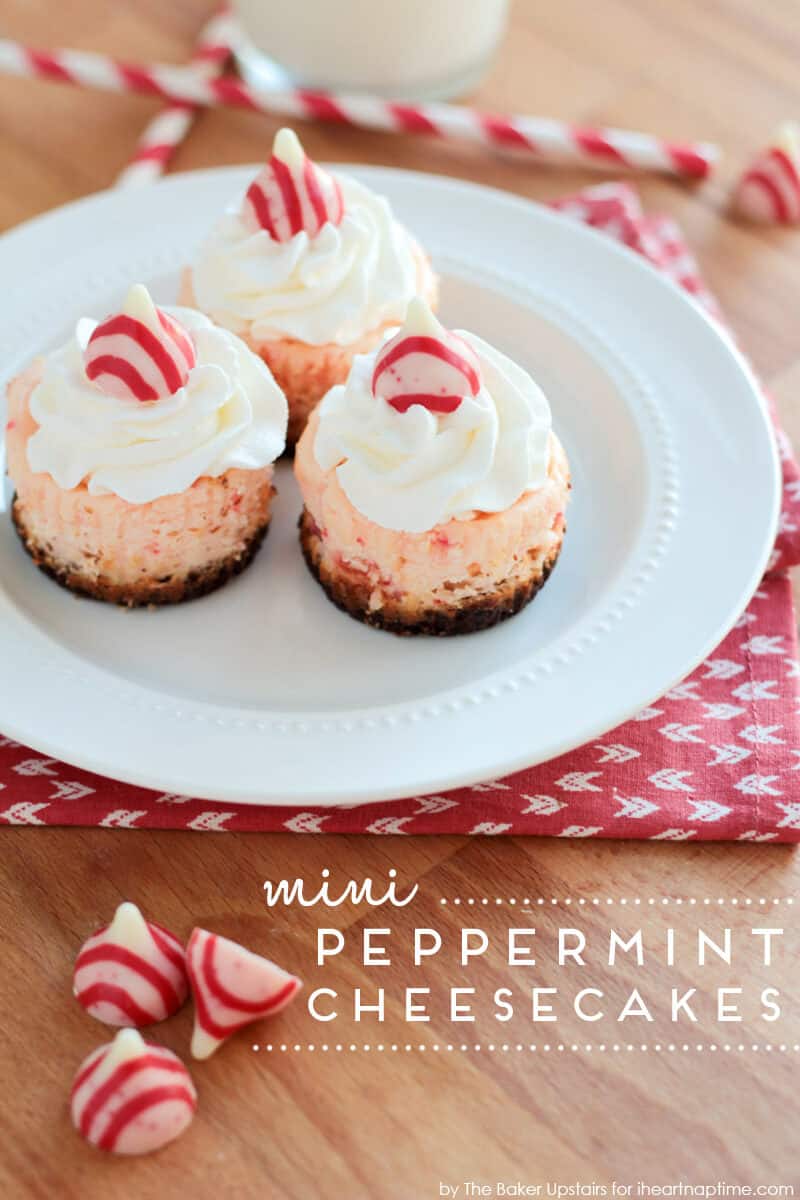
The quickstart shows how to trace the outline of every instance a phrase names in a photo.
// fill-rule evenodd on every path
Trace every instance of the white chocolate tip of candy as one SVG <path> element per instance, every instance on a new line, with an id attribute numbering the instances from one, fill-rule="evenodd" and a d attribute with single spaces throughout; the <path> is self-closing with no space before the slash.
<path id="1" fill-rule="evenodd" d="M 774 143 L 776 147 L 782 149 L 796 165 L 800 165 L 800 124 L 788 121 L 781 124 L 777 131 Z"/>
<path id="2" fill-rule="evenodd" d="M 143 951 L 148 954 L 152 952 L 152 940 L 146 921 L 138 907 L 132 902 L 125 901 L 118 906 L 113 919 L 105 934 L 105 940 L 122 945 L 135 952 Z"/>
<path id="3" fill-rule="evenodd" d="M 92 334 L 97 326 L 98 322 L 90 318 L 82 317 L 76 322 L 75 334 L 76 340 L 80 349 L 81 353 L 86 349 Z"/>
<path id="4" fill-rule="evenodd" d="M 283 127 L 277 133 L 273 143 L 272 154 L 291 169 L 302 167 L 306 155 L 301 143 L 295 132 L 287 127 Z"/>
<path id="5" fill-rule="evenodd" d="M 446 337 L 447 332 L 434 314 L 426 300 L 419 296 L 415 296 L 409 303 L 402 329 L 403 335 L 415 335 L 432 336 L 442 339 Z"/>
<path id="6" fill-rule="evenodd" d="M 130 287 L 126 295 L 121 312 L 141 322 L 162 339 L 163 331 L 158 318 L 156 307 L 149 292 L 143 284 L 137 284 Z M 98 322 L 90 318 L 83 317 L 79 319 L 76 325 L 76 339 L 82 352 L 86 349 L 92 335 L 98 326 Z"/>
<path id="7" fill-rule="evenodd" d="M 126 296 L 122 309 L 123 313 L 143 323 L 160 337 L 163 337 L 163 330 L 160 323 L 155 305 L 146 287 L 140 283 L 131 286 Z"/>
<path id="8" fill-rule="evenodd" d="M 140 1033 L 135 1028 L 123 1028 L 114 1037 L 105 1062 L 107 1068 L 113 1068 L 122 1063 L 138 1057 L 146 1051 L 146 1045 Z"/>
<path id="9" fill-rule="evenodd" d="M 222 1043 L 221 1039 L 217 1039 L 195 1024 L 191 1042 L 191 1054 L 194 1059 L 200 1061 L 208 1059 Z"/>

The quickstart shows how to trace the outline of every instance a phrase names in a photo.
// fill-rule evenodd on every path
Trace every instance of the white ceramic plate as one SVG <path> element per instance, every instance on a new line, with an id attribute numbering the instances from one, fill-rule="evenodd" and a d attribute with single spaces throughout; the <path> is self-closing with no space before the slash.
<path id="1" fill-rule="evenodd" d="M 171 792 L 245 803 L 347 804 L 424 793 L 491 778 L 567 751 L 632 716 L 691 670 L 727 632 L 758 584 L 775 534 L 780 483 L 772 435 L 753 379 L 735 347 L 677 289 L 632 254 L 602 236 L 517 198 L 443 178 L 359 167 L 354 173 L 385 194 L 432 254 L 443 281 L 442 311 L 446 322 L 474 330 L 526 366 L 545 388 L 572 465 L 574 489 L 562 559 L 543 593 L 521 614 L 492 631 L 457 639 L 402 639 L 368 629 L 335 610 L 305 569 L 295 537 L 300 501 L 288 466 L 278 469 L 279 496 L 270 537 L 251 568 L 215 595 L 174 609 L 129 612 L 74 598 L 39 573 L 18 544 L 6 512 L 0 519 L 0 730 L 46 753 L 104 774 Z M 0 369 L 4 382 L 35 354 L 66 338 L 80 315 L 102 316 L 119 302 L 129 281 L 146 281 L 163 303 L 174 300 L 179 271 L 214 218 L 255 172 L 255 167 L 198 172 L 171 178 L 148 189 L 101 194 L 40 218 L 0 239 Z"/>

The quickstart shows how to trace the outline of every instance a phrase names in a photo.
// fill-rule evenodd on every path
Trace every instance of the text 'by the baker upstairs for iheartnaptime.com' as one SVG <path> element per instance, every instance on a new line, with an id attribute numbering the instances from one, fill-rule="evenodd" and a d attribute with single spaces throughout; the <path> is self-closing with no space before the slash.
<path id="1" fill-rule="evenodd" d="M 406 913 L 420 894 L 417 883 L 404 889 L 392 868 L 384 881 L 368 878 L 335 883 L 325 868 L 317 884 L 298 879 L 263 882 L 266 907 L 337 909 L 346 904 L 396 913 L 394 920 L 339 928 L 329 920 L 314 930 L 314 966 L 324 981 L 308 988 L 306 1006 L 313 1020 L 327 1025 L 343 1019 L 365 1025 L 398 1018 L 410 1025 L 445 1020 L 457 1026 L 493 1022 L 506 1027 L 513 1022 L 545 1027 L 566 1020 L 603 1029 L 604 1025 L 642 1030 L 656 1021 L 687 1029 L 701 1020 L 731 1031 L 744 1022 L 777 1036 L 787 1008 L 769 973 L 784 953 L 797 953 L 796 933 L 761 907 L 728 924 L 719 912 L 687 905 L 669 911 L 635 907 L 609 909 L 592 906 L 536 908 L 536 901 L 509 901 L 505 908 L 473 910 L 476 921 L 453 924 L 454 905 L 439 910 L 448 918 L 416 924 Z M 374 977 L 374 983 L 343 986 L 344 965 L 355 966 Z M 512 971 L 513 985 L 490 986 L 502 966 L 504 982 Z M 608 987 L 609 972 L 619 972 L 620 986 Z M 391 967 L 392 986 L 384 985 L 379 974 Z M 606 987 L 595 978 L 601 969 Z"/>

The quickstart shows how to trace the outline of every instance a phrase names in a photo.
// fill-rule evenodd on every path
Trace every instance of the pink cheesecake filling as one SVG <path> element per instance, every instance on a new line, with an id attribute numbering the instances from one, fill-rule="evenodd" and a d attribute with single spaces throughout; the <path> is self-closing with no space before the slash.
<path id="1" fill-rule="evenodd" d="M 48 473 L 32 473 L 28 464 L 25 444 L 38 427 L 29 412 L 29 398 L 40 377 L 41 367 L 36 363 L 9 384 L 6 435 L 8 469 L 28 533 L 55 561 L 76 567 L 84 576 L 109 576 L 116 584 L 134 587 L 145 580 L 187 576 L 240 553 L 245 542 L 267 519 L 271 491 L 272 467 L 255 470 L 231 469 L 216 478 L 202 477 L 182 494 L 164 496 L 145 504 L 133 505 L 114 495 L 92 496 L 84 484 L 69 490 L 60 489 Z"/>
<path id="2" fill-rule="evenodd" d="M 547 562 L 560 546 L 564 529 L 564 515 L 569 492 L 569 469 L 563 449 L 555 435 L 551 435 L 551 455 L 546 485 L 521 496 L 514 505 L 500 513 L 475 513 L 468 519 L 453 519 L 424 533 L 404 533 L 380 527 L 355 509 L 340 486 L 335 469 L 324 472 L 315 460 L 314 445 L 319 419 L 314 412 L 296 450 L 295 471 L 307 509 L 323 542 L 326 563 L 336 571 L 373 586 L 372 605 L 378 608 L 386 599 L 401 600 L 406 596 L 427 607 L 453 603 L 467 597 L 493 593 L 501 582 L 529 578 L 532 569 Z"/>

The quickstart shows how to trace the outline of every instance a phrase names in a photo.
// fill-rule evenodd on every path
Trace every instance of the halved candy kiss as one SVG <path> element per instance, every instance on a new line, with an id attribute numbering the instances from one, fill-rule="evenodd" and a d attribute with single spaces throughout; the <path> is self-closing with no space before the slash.
<path id="1" fill-rule="evenodd" d="M 274 241 L 286 242 L 303 230 L 313 238 L 327 222 L 339 226 L 344 216 L 343 195 L 338 181 L 307 157 L 294 131 L 283 127 L 275 137 L 271 158 L 248 188 L 242 207 L 242 215 L 254 230 L 265 230 Z"/>
<path id="2" fill-rule="evenodd" d="M 71 1117 L 75 1128 L 92 1146 L 125 1155 L 149 1153 L 170 1142 L 186 1129 L 193 1118 L 197 1097 L 189 1072 L 177 1056 L 165 1048 L 144 1041 L 138 1031 L 126 1029 L 118 1032 L 113 1042 L 98 1048 L 83 1061 L 74 1079 L 70 1100 Z"/>
<path id="3" fill-rule="evenodd" d="M 195 1020 L 191 1049 L 194 1059 L 207 1059 L 234 1032 L 263 1017 L 277 1013 L 290 1002 L 302 986 L 301 981 L 267 959 L 253 953 L 236 943 L 197 927 L 191 935 L 187 948 L 187 964 L 195 1005 Z"/>
<path id="4" fill-rule="evenodd" d="M 732 203 L 735 211 L 747 219 L 758 223 L 793 224 L 800 222 L 800 128 L 788 122 L 779 129 L 770 145 L 760 152 L 743 173 L 734 190 Z"/>
<path id="5" fill-rule="evenodd" d="M 476 353 L 462 338 L 442 326 L 424 300 L 418 297 L 409 304 L 405 323 L 398 333 L 383 346 L 376 357 L 372 380 L 373 396 L 383 399 L 400 413 L 405 413 L 413 404 L 421 405 L 433 413 L 446 414 L 454 412 L 466 396 L 476 396 L 481 388 L 480 366 Z"/>
<path id="6" fill-rule="evenodd" d="M 190 334 L 177 320 L 156 307 L 144 285 L 135 285 L 129 291 L 122 309 L 96 326 L 83 352 L 83 358 L 86 375 L 100 391 L 111 397 L 144 401 L 159 400 L 173 394 L 186 384 L 190 371 L 196 364 L 195 348 Z"/>
<path id="7" fill-rule="evenodd" d="M 111 924 L 98 931 L 84 943 L 75 962 L 73 991 L 79 1003 L 96 1019 L 113 1026 L 146 1026 L 166 1019 L 182 1006 L 188 995 L 189 986 L 183 946 L 174 935 L 145 919 L 136 905 L 125 901 L 117 909 Z"/>

